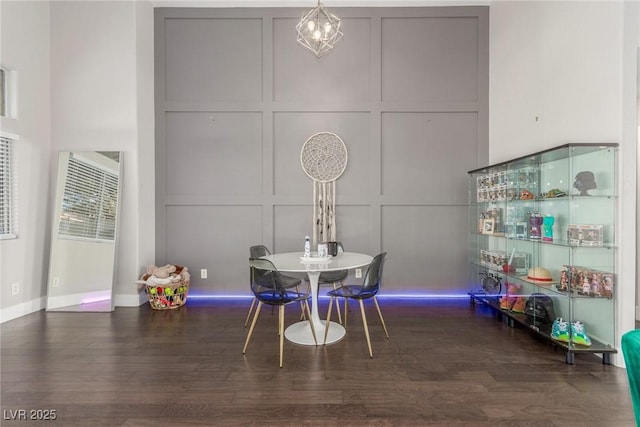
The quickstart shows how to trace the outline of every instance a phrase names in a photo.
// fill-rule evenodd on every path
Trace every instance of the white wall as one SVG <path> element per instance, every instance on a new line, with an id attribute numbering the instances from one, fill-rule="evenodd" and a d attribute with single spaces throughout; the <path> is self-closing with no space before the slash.
<path id="1" fill-rule="evenodd" d="M 636 174 L 637 190 L 636 195 L 637 199 L 636 218 L 637 234 L 636 249 L 636 253 L 640 255 L 640 171 L 637 169 L 640 169 L 640 31 L 638 31 L 637 45 L 636 50 L 636 81 L 637 95 L 636 99 L 637 133 L 637 151 Z M 640 322 L 640 280 L 636 280 L 636 320 Z M 640 265 L 636 264 L 636 278 L 640 278 Z M 640 6 L 637 11 L 637 15 L 638 27 L 640 27 Z"/>
<path id="2" fill-rule="evenodd" d="M 17 72 L 17 118 L 0 118 L 0 130 L 20 136 L 16 148 L 18 191 L 19 195 L 18 206 L 18 239 L 0 241 L 0 320 L 17 317 L 43 308 L 48 260 L 49 213 L 48 208 L 50 149 L 50 114 L 49 103 L 50 97 L 49 4 L 45 2 L 24 2 L 2 1 L 0 5 L 0 62 L 2 66 Z M 16 295 L 11 294 L 12 283 L 20 283 L 20 293 Z"/>
<path id="3" fill-rule="evenodd" d="M 619 182 L 620 206 L 618 231 L 624 230 L 624 234 L 618 233 L 618 274 L 622 291 L 617 294 L 618 344 L 621 333 L 634 327 L 634 316 L 636 256 L 636 172 L 637 164 L 635 77 L 637 49 L 628 49 L 629 42 L 637 47 L 638 16 L 635 2 L 612 1 L 608 2 L 573 1 L 539 2 L 493 1 L 490 8 L 490 160 L 494 163 L 569 142 L 619 142 Z M 623 364 L 622 357 L 618 354 L 614 363 Z"/>
<path id="4" fill-rule="evenodd" d="M 0 2 L 1 45 L 0 64 L 19 71 L 18 119 L 0 119 L 2 130 L 20 136 L 17 153 L 20 234 L 18 240 L 0 241 L 0 320 L 5 321 L 44 308 L 49 257 L 51 206 L 49 200 L 53 198 L 56 162 L 58 150 L 116 150 L 124 152 L 123 189 L 120 246 L 116 276 L 116 305 L 137 305 L 144 300 L 134 282 L 147 264 L 153 263 L 155 242 L 153 149 L 154 141 L 153 94 L 153 8 L 149 2 L 4 1 Z M 11 283 L 21 283 L 22 293 L 11 296 Z"/>
<path id="5" fill-rule="evenodd" d="M 140 276 L 143 265 L 153 262 L 154 247 L 149 247 L 148 239 L 153 239 L 154 222 L 152 218 L 153 200 L 152 190 L 154 177 L 146 164 L 153 165 L 153 158 L 148 147 L 153 147 L 153 63 L 152 59 L 153 9 L 147 2 L 122 2 L 100 1 L 95 2 L 57 1 L 51 3 L 52 150 L 106 150 L 123 152 L 123 188 L 116 274 L 116 305 L 138 305 L 140 301 L 138 289 L 134 282 Z M 146 204 L 150 205 L 148 209 L 149 215 L 145 215 Z M 143 158 L 138 153 L 142 146 Z"/>
<path id="6" fill-rule="evenodd" d="M 133 231 L 136 236 L 136 250 L 131 253 L 136 256 L 135 262 L 131 265 L 129 270 L 119 270 L 117 280 L 115 306 L 135 305 L 146 301 L 146 295 L 138 293 L 137 288 L 133 288 L 129 274 L 134 270 L 138 277 L 143 272 L 138 270 L 155 263 L 155 165 L 154 66 L 154 23 L 153 8 L 150 2 L 144 1 L 135 1 L 136 69 L 137 107 L 137 168 L 136 175 L 132 177 L 136 190 L 134 210 L 132 216 L 138 224 Z"/>

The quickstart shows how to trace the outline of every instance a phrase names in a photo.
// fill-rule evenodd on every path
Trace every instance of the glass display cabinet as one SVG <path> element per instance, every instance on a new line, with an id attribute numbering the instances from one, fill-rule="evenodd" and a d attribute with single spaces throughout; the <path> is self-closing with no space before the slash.
<path id="1" fill-rule="evenodd" d="M 470 281 L 473 287 L 469 294 L 473 303 L 482 302 L 490 305 L 509 326 L 523 325 L 566 351 L 566 363 L 574 364 L 576 353 L 600 353 L 605 364 L 610 364 L 610 354 L 615 353 L 615 318 L 616 268 L 617 144 L 568 144 L 479 169 L 469 171 L 469 243 Z"/>

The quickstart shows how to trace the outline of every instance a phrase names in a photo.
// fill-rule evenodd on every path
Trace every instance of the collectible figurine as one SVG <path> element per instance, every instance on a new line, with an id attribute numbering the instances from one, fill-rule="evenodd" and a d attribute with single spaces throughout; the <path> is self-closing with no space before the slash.
<path id="1" fill-rule="evenodd" d="M 588 191 L 592 189 L 596 189 L 597 187 L 594 176 L 593 172 L 589 171 L 582 171 L 577 174 L 573 186 L 580 192 L 580 196 L 589 196 Z"/>
<path id="2" fill-rule="evenodd" d="M 542 216 L 539 213 L 535 212 L 530 215 L 529 220 L 529 238 L 532 240 L 541 240 L 541 226 L 543 222 Z"/>
<path id="3" fill-rule="evenodd" d="M 611 298 L 613 294 L 613 277 L 608 274 L 603 275 L 604 287 L 603 295 L 608 298 Z"/>
<path id="4" fill-rule="evenodd" d="M 590 284 L 586 273 L 585 275 L 584 273 L 583 278 L 582 289 L 582 293 L 585 295 L 590 295 L 591 289 L 591 284 Z"/>
<path id="5" fill-rule="evenodd" d="M 592 276 L 591 291 L 591 295 L 597 296 L 601 296 L 601 283 L 600 276 L 602 276 L 598 273 L 593 273 Z"/>
<path id="6" fill-rule="evenodd" d="M 529 200 L 534 199 L 534 194 L 527 190 L 521 190 L 520 195 L 520 199 L 523 200 Z"/>
<path id="7" fill-rule="evenodd" d="M 569 291 L 569 277 L 566 266 L 563 266 L 562 270 L 561 271 L 561 275 L 559 285 L 557 285 L 557 289 L 562 292 L 566 292 Z"/>
<path id="8" fill-rule="evenodd" d="M 554 217 L 550 215 L 546 215 L 548 216 L 545 216 L 542 222 L 543 234 L 542 240 L 545 241 L 553 241 L 553 225 L 555 221 Z"/>

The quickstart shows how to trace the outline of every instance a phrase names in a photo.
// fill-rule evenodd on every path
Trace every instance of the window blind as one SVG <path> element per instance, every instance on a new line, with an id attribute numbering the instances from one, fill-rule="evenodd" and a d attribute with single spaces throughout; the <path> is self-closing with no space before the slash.
<path id="1" fill-rule="evenodd" d="M 16 198 L 15 175 L 13 153 L 13 140 L 5 137 L 0 137 L 0 238 L 15 238 L 17 234 L 17 228 L 15 220 Z"/>
<path id="2" fill-rule="evenodd" d="M 113 241 L 115 237 L 115 228 L 117 205 L 118 176 L 89 163 L 75 157 L 70 157 L 68 165 L 67 178 L 65 185 L 59 227 L 59 237 L 71 237 L 84 239 Z"/>

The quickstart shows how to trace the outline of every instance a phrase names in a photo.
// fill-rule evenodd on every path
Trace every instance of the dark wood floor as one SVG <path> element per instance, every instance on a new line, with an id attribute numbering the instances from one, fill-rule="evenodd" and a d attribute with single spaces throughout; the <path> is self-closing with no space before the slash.
<path id="1" fill-rule="evenodd" d="M 369 359 L 358 309 L 351 311 L 346 339 L 328 347 L 307 347 L 285 342 L 284 368 L 278 369 L 277 316 L 265 309 L 245 357 L 241 353 L 246 332 L 243 325 L 249 302 L 192 301 L 177 311 L 153 311 L 146 305 L 139 308 L 118 308 L 114 313 L 51 313 L 39 312 L 2 324 L 1 388 L 2 425 L 118 426 L 199 425 L 222 426 L 250 425 L 321 426 L 634 426 L 633 415 L 625 369 L 604 365 L 594 355 L 577 355 L 575 366 L 564 364 L 564 353 L 533 337 L 526 329 L 510 329 L 480 305 L 473 310 L 467 300 L 416 301 L 380 300 L 391 338 L 385 339 L 372 307 L 368 305 L 374 358 Z M 9 420 L 24 409 L 27 415 L 45 415 L 30 410 L 55 410 L 55 422 Z M 299 313 L 293 305 L 287 308 L 287 323 L 295 321 Z"/>

